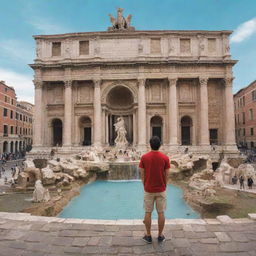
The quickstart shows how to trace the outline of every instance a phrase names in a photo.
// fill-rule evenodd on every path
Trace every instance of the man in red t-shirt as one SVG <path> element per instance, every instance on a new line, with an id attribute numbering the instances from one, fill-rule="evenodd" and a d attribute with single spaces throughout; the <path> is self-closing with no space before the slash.
<path id="1" fill-rule="evenodd" d="M 141 158 L 139 166 L 140 167 L 141 175 L 142 182 L 144 186 L 144 205 L 145 213 L 144 222 L 146 229 L 147 234 L 143 238 L 144 241 L 148 243 L 152 243 L 151 230 L 151 214 L 154 208 L 154 204 L 155 202 L 158 215 L 158 241 L 162 242 L 166 239 L 162 233 L 164 228 L 165 220 L 164 212 L 166 208 L 166 186 L 169 173 L 170 166 L 170 162 L 168 157 L 159 151 L 160 145 L 160 140 L 157 136 L 153 136 L 150 140 L 151 151 L 143 155 Z"/>

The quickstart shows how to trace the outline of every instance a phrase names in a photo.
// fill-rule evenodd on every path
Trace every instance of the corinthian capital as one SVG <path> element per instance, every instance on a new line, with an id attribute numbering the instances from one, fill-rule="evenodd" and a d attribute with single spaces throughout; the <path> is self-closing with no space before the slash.
<path id="1" fill-rule="evenodd" d="M 37 80 L 33 80 L 34 85 L 35 89 L 42 89 L 43 85 L 43 81 Z"/>
<path id="2" fill-rule="evenodd" d="M 72 86 L 72 82 L 74 81 L 70 80 L 65 80 L 67 81 L 64 81 L 65 88 L 73 87 Z"/>
<path id="3" fill-rule="evenodd" d="M 232 87 L 232 84 L 234 77 L 230 77 L 232 76 L 223 78 L 223 80 L 222 81 L 225 87 Z"/>
<path id="4" fill-rule="evenodd" d="M 177 84 L 178 78 L 172 77 L 168 77 L 169 85 L 170 86 L 175 86 Z"/>
<path id="5" fill-rule="evenodd" d="M 139 78 L 138 81 L 138 86 L 145 86 L 146 80 L 145 78 Z"/>
<path id="6" fill-rule="evenodd" d="M 100 79 L 93 79 L 94 87 L 100 87 L 102 80 Z"/>
<path id="7" fill-rule="evenodd" d="M 200 77 L 199 80 L 200 85 L 203 86 L 207 86 L 209 78 L 207 77 Z"/>

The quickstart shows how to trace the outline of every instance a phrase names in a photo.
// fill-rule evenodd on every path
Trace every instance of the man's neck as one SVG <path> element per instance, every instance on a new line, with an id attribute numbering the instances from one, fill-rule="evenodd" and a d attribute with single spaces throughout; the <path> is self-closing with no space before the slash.
<path id="1" fill-rule="evenodd" d="M 151 149 L 152 152 L 158 152 L 160 150 L 155 150 Z"/>

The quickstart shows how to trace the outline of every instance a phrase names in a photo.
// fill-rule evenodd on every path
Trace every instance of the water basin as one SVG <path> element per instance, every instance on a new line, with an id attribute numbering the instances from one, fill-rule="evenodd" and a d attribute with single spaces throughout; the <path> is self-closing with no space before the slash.
<path id="1" fill-rule="evenodd" d="M 143 186 L 141 181 L 136 180 L 122 181 L 99 181 L 83 186 L 80 191 L 80 195 L 72 199 L 69 204 L 65 207 L 59 215 L 59 217 L 68 218 L 93 219 L 104 219 L 108 220 L 123 219 L 143 219 L 144 215 L 143 204 Z M 183 191 L 178 187 L 172 185 L 168 185 L 167 190 L 167 203 L 166 218 L 170 219 L 179 218 L 193 219 L 200 218 L 200 215 L 191 208 L 183 199 Z M 154 220 L 157 216 L 155 209 L 152 216 Z"/>

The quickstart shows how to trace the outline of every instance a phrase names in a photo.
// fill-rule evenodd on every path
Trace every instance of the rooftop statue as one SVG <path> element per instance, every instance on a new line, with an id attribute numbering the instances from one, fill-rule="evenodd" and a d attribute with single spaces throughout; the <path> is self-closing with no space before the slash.
<path id="1" fill-rule="evenodd" d="M 109 13 L 110 20 L 113 26 L 108 28 L 109 31 L 124 30 L 135 30 L 133 29 L 135 28 L 130 26 L 132 16 L 133 15 L 129 14 L 126 19 L 123 15 L 123 9 L 121 8 L 117 8 L 117 18 L 115 18 L 110 14 Z"/>

